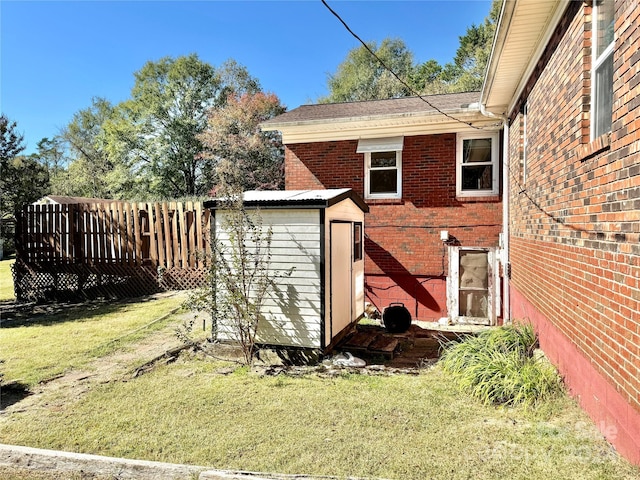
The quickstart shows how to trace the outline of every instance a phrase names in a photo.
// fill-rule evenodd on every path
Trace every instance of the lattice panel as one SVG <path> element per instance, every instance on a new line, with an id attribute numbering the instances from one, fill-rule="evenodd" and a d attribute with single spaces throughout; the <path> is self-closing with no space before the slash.
<path id="1" fill-rule="evenodd" d="M 203 269 L 157 269 L 149 265 L 133 266 L 111 265 L 90 266 L 84 265 L 57 265 L 55 268 L 35 265 L 29 265 L 17 260 L 12 269 L 16 299 L 20 301 L 64 300 L 82 298 L 130 298 L 164 291 L 192 289 L 202 285 L 206 278 L 207 271 Z"/>

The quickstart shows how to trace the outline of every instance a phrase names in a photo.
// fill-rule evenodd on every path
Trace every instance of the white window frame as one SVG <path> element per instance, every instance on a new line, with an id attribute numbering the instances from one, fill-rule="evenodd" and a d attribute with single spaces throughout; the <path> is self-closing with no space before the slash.
<path id="1" fill-rule="evenodd" d="M 400 151 L 395 151 L 396 159 L 396 163 L 395 167 L 371 167 L 371 152 L 365 152 L 365 199 L 398 199 L 402 198 L 402 157 Z M 372 171 L 387 170 L 396 170 L 397 176 L 397 191 L 394 193 L 370 193 L 370 172 Z"/>
<path id="2" fill-rule="evenodd" d="M 358 144 L 357 153 L 364 153 L 364 163 L 365 199 L 402 199 L 402 150 L 404 137 L 391 137 L 389 138 L 367 139 L 360 140 Z M 392 193 L 371 193 L 370 188 L 370 183 L 371 171 L 377 170 L 396 170 L 397 191 Z M 396 164 L 394 167 L 371 167 L 371 154 L 375 152 L 377 153 L 384 152 L 395 152 Z"/>
<path id="3" fill-rule="evenodd" d="M 613 52 L 615 43 L 615 34 L 610 43 L 602 52 L 598 57 L 597 55 L 598 47 L 598 8 L 597 1 L 594 0 L 592 10 L 592 57 L 591 80 L 591 111 L 590 134 L 592 141 L 599 136 L 611 131 L 612 118 L 607 132 L 596 132 L 597 123 L 597 119 L 599 115 L 597 104 L 598 104 L 597 93 L 597 71 L 609 58 L 613 56 Z M 613 88 L 613 74 L 611 82 Z M 611 94 L 613 98 L 613 90 Z M 604 0 L 607 1 L 614 1 L 612 0 Z"/>
<path id="4" fill-rule="evenodd" d="M 461 197 L 472 197 L 493 196 L 499 194 L 499 153 L 500 149 L 499 140 L 499 132 L 476 132 L 472 133 L 457 133 L 456 161 L 456 196 Z M 474 139 L 482 139 L 485 138 L 491 139 L 491 162 L 467 164 L 464 165 L 473 166 L 492 165 L 492 188 L 480 190 L 462 190 L 462 183 L 463 157 L 463 146 L 465 140 Z"/>

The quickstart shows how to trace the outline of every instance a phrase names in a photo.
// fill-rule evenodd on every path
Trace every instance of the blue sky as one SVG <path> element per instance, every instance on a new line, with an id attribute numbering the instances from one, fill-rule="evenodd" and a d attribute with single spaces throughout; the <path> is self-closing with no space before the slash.
<path id="1" fill-rule="evenodd" d="M 26 153 L 34 152 L 40 138 L 53 136 L 70 121 L 74 113 L 90 106 L 92 96 L 101 96 L 115 103 L 128 99 L 135 74 L 147 61 L 196 53 L 204 61 L 216 66 L 231 58 L 243 65 L 259 80 L 264 90 L 275 93 L 290 110 L 327 94 L 326 80 L 357 42 L 319 0 L 259 1 L 240 0 L 232 1 L 56 1 L 0 0 L 0 108 L 11 120 L 15 120 L 27 143 Z M 387 37 L 402 38 L 418 63 L 434 58 L 442 64 L 452 61 L 458 46 L 458 39 L 470 25 L 481 23 L 489 11 L 491 0 L 353 1 L 327 0 L 330 5 L 364 41 L 381 41 Z"/>

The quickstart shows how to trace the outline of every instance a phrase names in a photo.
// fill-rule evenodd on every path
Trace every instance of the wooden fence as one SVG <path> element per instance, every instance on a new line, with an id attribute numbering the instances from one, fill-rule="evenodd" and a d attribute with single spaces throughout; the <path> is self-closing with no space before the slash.
<path id="1" fill-rule="evenodd" d="M 190 288 L 200 285 L 206 276 L 207 264 L 210 257 L 210 212 L 199 202 L 168 202 L 156 203 L 104 202 L 86 204 L 27 205 L 23 210 L 16 227 L 16 262 L 14 271 L 17 299 L 37 299 L 49 296 L 59 297 L 68 294 L 123 296 L 133 296 L 157 291 Z"/>

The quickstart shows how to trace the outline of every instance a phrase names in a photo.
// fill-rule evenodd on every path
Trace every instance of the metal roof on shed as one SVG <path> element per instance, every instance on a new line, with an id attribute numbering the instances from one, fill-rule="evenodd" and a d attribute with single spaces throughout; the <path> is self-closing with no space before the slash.
<path id="1" fill-rule="evenodd" d="M 285 207 L 290 208 L 327 208 L 340 202 L 346 199 L 351 199 L 364 213 L 369 211 L 368 206 L 360 196 L 351 189 L 345 188 L 343 189 L 301 190 L 255 191 L 247 191 L 243 193 L 243 198 L 245 205 L 250 207 L 279 208 Z M 204 202 L 204 207 L 212 209 L 218 209 L 226 207 L 223 199 L 212 199 Z"/>

